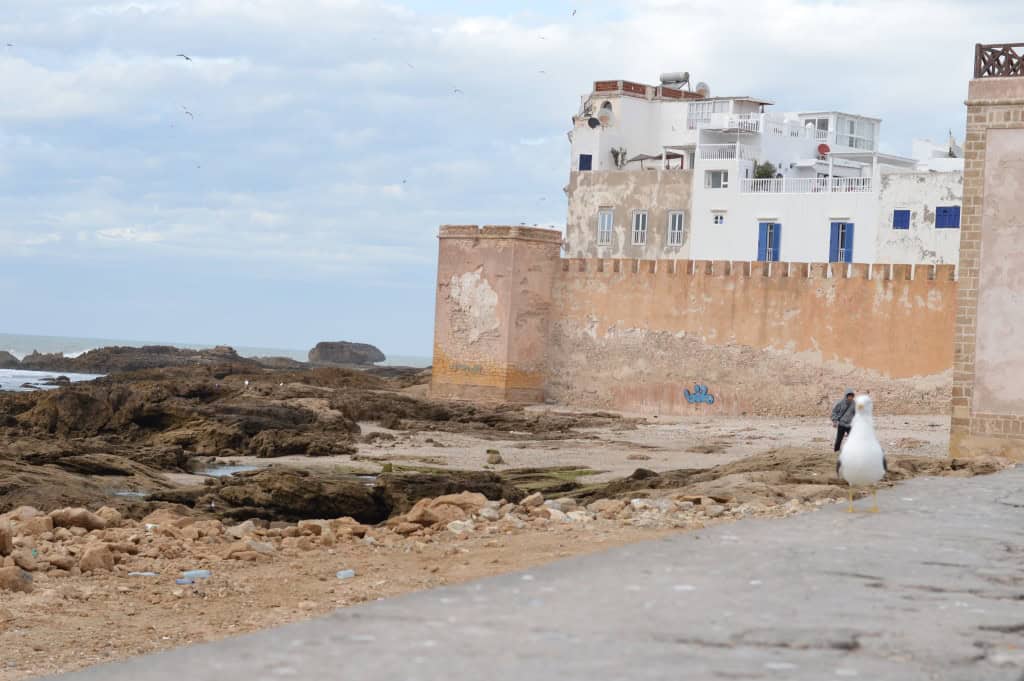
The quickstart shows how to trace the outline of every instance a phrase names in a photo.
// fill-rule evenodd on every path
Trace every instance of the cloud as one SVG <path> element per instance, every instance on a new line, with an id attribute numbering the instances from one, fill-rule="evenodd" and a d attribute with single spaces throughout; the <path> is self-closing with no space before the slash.
<path id="1" fill-rule="evenodd" d="M 16 47 L 0 50 L 4 102 L 0 116 L 0 265 L 48 260 L 57 279 L 67 262 L 114 264 L 130 272 L 146 256 L 205 272 L 206 265 L 294 277 L 323 277 L 396 290 L 432 272 L 439 223 L 564 224 L 569 120 L 594 80 L 618 77 L 654 83 L 662 71 L 688 70 L 717 94 L 751 94 L 775 99 L 780 110 L 839 109 L 883 117 L 882 145 L 906 153 L 912 136 L 939 137 L 963 127 L 965 91 L 976 35 L 993 42 L 1016 39 L 1018 3 L 950 1 L 939 2 L 644 0 L 582 3 L 575 18 L 559 3 L 429 3 L 416 0 L 310 0 L 289 3 L 264 0 L 50 0 L 26 4 L 0 19 L 0 34 Z M 429 323 L 415 332 L 429 347 Z"/>

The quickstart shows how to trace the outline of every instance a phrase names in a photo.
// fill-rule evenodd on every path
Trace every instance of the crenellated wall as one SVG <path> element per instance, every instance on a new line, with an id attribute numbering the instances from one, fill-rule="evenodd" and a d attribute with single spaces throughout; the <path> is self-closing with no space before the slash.
<path id="1" fill-rule="evenodd" d="M 441 234 L 433 391 L 436 395 L 537 401 L 544 398 L 571 405 L 612 408 L 639 413 L 822 414 L 846 387 L 872 391 L 881 410 L 907 413 L 944 411 L 948 404 L 956 287 L 954 266 L 860 265 L 667 260 L 559 259 L 557 231 L 515 228 L 444 227 Z M 697 397 L 697 384 L 706 386 L 713 401 Z"/>
<path id="2" fill-rule="evenodd" d="M 554 317 L 550 334 L 548 396 L 558 401 L 645 413 L 820 414 L 847 387 L 872 391 L 882 410 L 908 412 L 944 411 L 948 402 L 956 287 L 954 266 L 865 265 L 699 261 L 563 260 L 553 299 Z M 687 401 L 685 390 L 696 393 L 695 384 L 706 386 L 716 402 Z"/>

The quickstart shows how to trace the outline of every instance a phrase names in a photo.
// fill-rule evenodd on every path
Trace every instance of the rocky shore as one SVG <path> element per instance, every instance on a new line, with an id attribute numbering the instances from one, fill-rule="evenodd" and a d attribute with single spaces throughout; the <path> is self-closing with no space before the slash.
<path id="1" fill-rule="evenodd" d="M 241 357 L 232 347 L 222 346 L 197 350 L 158 345 L 137 347 L 115 346 L 94 349 L 72 357 L 65 356 L 61 353 L 46 353 L 32 352 L 20 360 L 8 351 L 0 351 L 0 369 L 95 374 L 105 374 L 153 369 L 220 366 L 228 365 L 241 369 L 301 370 L 319 366 L 331 366 L 369 368 L 387 358 L 377 347 L 368 344 L 336 341 L 319 343 L 308 352 L 309 362 L 302 362 L 286 357 Z"/>

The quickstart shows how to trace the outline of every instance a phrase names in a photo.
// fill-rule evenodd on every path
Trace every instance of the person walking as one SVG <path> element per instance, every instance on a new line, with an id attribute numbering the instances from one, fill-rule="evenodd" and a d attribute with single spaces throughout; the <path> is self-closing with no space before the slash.
<path id="1" fill-rule="evenodd" d="M 845 396 L 835 404 L 832 410 L 831 415 L 832 424 L 837 430 L 834 448 L 834 452 L 839 453 L 844 439 L 850 432 L 851 425 L 855 412 L 855 390 L 849 389 L 845 394 Z"/>

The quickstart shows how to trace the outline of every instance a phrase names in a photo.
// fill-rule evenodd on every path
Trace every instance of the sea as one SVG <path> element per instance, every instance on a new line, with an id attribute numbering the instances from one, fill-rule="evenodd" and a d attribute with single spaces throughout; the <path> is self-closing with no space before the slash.
<path id="1" fill-rule="evenodd" d="M 161 341 L 150 341 L 102 338 L 86 338 L 0 333 L 0 350 L 5 350 L 20 359 L 34 351 L 42 353 L 62 353 L 68 357 L 74 357 L 93 349 L 112 346 L 140 347 L 146 345 L 172 346 L 184 349 L 203 349 L 215 347 L 219 343 L 201 344 Z M 52 388 L 45 383 L 59 374 L 46 372 L 0 369 L 0 391 L 14 391 Z M 242 357 L 286 357 L 306 362 L 308 350 L 231 345 Z M 429 356 L 401 355 L 389 355 L 385 349 L 387 360 L 378 364 L 384 366 L 428 367 L 432 363 Z M 60 373 L 73 381 L 92 380 L 97 375 Z"/>

